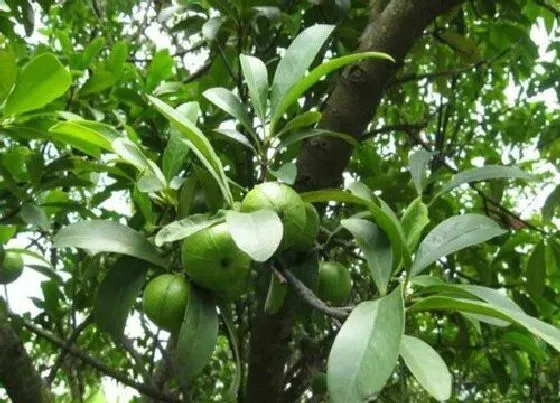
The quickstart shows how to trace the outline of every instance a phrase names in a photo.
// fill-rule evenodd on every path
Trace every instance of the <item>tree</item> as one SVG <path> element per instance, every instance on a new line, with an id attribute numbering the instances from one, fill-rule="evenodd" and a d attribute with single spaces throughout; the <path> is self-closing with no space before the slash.
<path id="1" fill-rule="evenodd" d="M 104 400 L 101 379 L 115 379 L 148 401 L 316 402 L 411 401 L 550 401 L 558 396 L 560 369 L 558 207 L 560 203 L 558 112 L 548 106 L 558 90 L 557 33 L 560 8 L 550 0 L 244 1 L 50 1 L 10 0 L 0 4 L 0 236 L 3 277 L 8 291 L 19 284 L 19 259 L 44 278 L 34 314 L 10 310 L 11 293 L 0 304 L 0 383 L 12 402 Z M 181 301 L 187 300 L 182 323 L 174 324 L 182 312 L 168 284 L 180 284 Z M 176 274 L 157 283 L 142 304 L 143 289 L 162 274 Z M 172 332 L 157 328 L 148 316 L 160 309 L 167 316 L 156 318 Z M 348 273 L 353 284 L 347 302 L 337 304 L 346 294 Z M 543 198 L 542 210 L 532 202 Z"/>

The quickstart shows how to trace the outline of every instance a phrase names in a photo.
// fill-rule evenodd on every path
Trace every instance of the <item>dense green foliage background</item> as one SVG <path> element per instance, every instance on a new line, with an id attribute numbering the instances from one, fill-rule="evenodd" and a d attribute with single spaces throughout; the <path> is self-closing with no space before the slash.
<path id="1" fill-rule="evenodd" d="M 176 340 L 149 323 L 142 312 L 140 296 L 147 279 L 164 271 L 181 271 L 179 235 L 159 232 L 174 220 L 231 207 L 223 187 L 229 188 L 235 205 L 258 181 L 279 179 L 302 191 L 319 190 L 306 188 L 294 162 L 303 154 L 301 137 L 333 135 L 315 128 L 336 84 L 356 67 L 335 72 L 318 81 L 281 115 L 276 128 L 299 116 L 304 123 L 281 139 L 262 141 L 270 127 L 260 119 L 264 113 L 249 94 L 239 55 L 253 55 L 265 63 L 270 84 L 282 56 L 299 32 L 316 24 L 334 25 L 332 33 L 311 57 L 313 69 L 324 61 L 356 52 L 377 7 L 398 11 L 404 1 L 220 1 L 50 1 L 0 0 L 0 243 L 24 255 L 27 268 L 43 275 L 42 294 L 33 299 L 39 314 L 11 314 L 8 300 L 3 300 L 0 331 L 0 350 L 7 347 L 12 333 L 25 344 L 32 366 L 18 366 L 11 375 L 33 390 L 32 373 L 56 401 L 102 401 L 102 378 L 113 378 L 149 397 L 197 401 L 257 401 L 245 390 L 252 382 L 253 353 L 266 363 L 268 351 L 254 351 L 251 346 L 271 272 L 255 264 L 250 291 L 239 300 L 220 306 L 219 336 L 211 360 L 187 386 L 175 379 L 167 359 Z M 343 176 L 348 195 L 370 200 L 356 203 L 339 193 L 310 197 L 321 215 L 321 228 L 313 250 L 297 256 L 284 256 L 294 273 L 316 267 L 317 258 L 342 262 L 351 272 L 353 287 L 348 306 L 375 300 L 380 313 L 373 330 L 356 333 L 358 340 L 394 338 L 389 328 L 399 309 L 407 307 L 404 333 L 427 342 L 442 357 L 453 377 L 452 401 L 555 401 L 560 393 L 560 338 L 560 241 L 557 236 L 560 211 L 560 118 L 556 100 L 560 85 L 558 6 L 554 0 L 471 0 L 457 5 L 430 23 L 403 60 L 398 60 L 378 96 L 382 98 L 364 133 L 335 133 L 340 142 L 356 144 Z M 278 318 L 297 317 L 290 324 L 282 386 L 269 401 L 327 401 L 324 380 L 330 348 L 348 312 L 341 310 L 332 315 L 310 308 L 292 289 Z M 428 205 L 429 223 L 419 229 L 423 237 L 446 219 L 471 212 L 490 217 L 479 225 L 497 237 L 430 260 L 419 277 L 407 278 L 413 261 L 395 256 L 400 219 L 415 199 Z M 362 369 L 358 376 L 369 386 L 379 381 L 378 402 L 426 402 L 446 387 L 426 392 L 426 385 L 402 358 L 386 367 Z M 195 123 L 218 155 L 212 166 L 223 165 L 226 177 L 217 178 L 181 138 Z M 474 306 L 457 307 L 458 297 L 498 305 L 505 294 L 526 314 L 552 325 L 545 328 Z M 391 242 L 388 247 L 359 237 L 360 230 L 343 221 L 376 209 L 373 218 Z M 232 90 L 242 105 L 231 117 L 204 92 L 217 86 Z M 511 169 L 469 178 L 461 186 L 445 189 L 456 173 L 485 165 L 505 165 Z M 124 225 L 73 227 L 80 241 L 61 240 L 61 229 L 93 219 L 110 220 Z M 376 276 L 369 256 L 388 252 L 394 256 L 386 278 Z M 489 297 L 458 290 L 452 285 L 479 285 L 500 291 Z M 451 299 L 431 308 L 413 304 L 429 300 L 429 294 Z M 444 233 L 447 242 L 464 228 L 457 224 Z M 371 344 L 363 352 L 373 366 L 377 362 Z M 188 123 L 170 125 L 172 109 Z M 9 355 L 0 353 L 0 366 L 10 368 Z M 400 294 L 401 284 L 405 284 L 405 302 L 393 302 Z M 433 380 L 441 372 L 420 368 Z M 355 323 L 375 322 L 371 313 Z M 126 336 L 121 336 L 127 316 L 131 316 Z M 0 380 L 9 394 L 9 386 L 1 369 Z M 130 254 L 128 240 L 136 245 Z"/>

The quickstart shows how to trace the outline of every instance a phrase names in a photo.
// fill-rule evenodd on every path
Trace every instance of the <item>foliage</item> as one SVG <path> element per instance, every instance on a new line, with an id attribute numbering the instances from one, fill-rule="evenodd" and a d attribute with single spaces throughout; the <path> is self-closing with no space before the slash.
<path id="1" fill-rule="evenodd" d="M 286 402 L 442 401 L 550 401 L 560 394 L 560 260 L 559 217 L 560 115 L 545 101 L 558 93 L 558 10 L 546 0 L 470 0 L 435 18 L 402 60 L 359 44 L 375 11 L 368 1 L 110 1 L 104 2 L 11 0 L 0 3 L 0 251 L 0 274 L 5 257 L 25 262 L 24 275 L 7 286 L 9 297 L 1 300 L 0 325 L 10 324 L 56 401 L 103 401 L 103 377 L 113 378 L 144 396 L 165 401 L 248 401 L 254 361 L 265 362 L 277 352 L 257 350 L 254 343 L 262 317 L 286 324 L 289 336 L 278 391 Z M 333 87 L 371 64 L 392 72 L 367 130 L 360 135 L 331 130 L 324 121 Z M 173 305 L 173 317 L 184 316 L 181 325 L 167 333 L 146 319 L 141 295 L 149 282 L 165 273 L 192 279 L 185 311 Z M 325 154 L 324 139 L 337 139 L 341 150 L 352 149 L 343 189 L 306 189 L 298 158 L 310 143 Z M 335 262 L 341 278 L 353 280 L 346 307 L 318 299 L 319 262 Z M 16 289 L 30 270 L 42 278 L 42 294 L 34 297 L 35 312 L 10 312 Z M 544 34 L 547 54 L 541 58 L 531 32 Z M 391 12 L 403 0 L 371 3 Z M 7 396 L 13 386 L 0 373 Z M 313 386 L 326 377 L 326 388 Z M 542 200 L 542 212 L 532 200 Z"/>

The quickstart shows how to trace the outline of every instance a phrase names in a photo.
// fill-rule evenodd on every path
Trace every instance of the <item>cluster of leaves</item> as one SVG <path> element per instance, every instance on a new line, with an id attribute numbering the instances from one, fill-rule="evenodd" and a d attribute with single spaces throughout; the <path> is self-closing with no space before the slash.
<path id="1" fill-rule="evenodd" d="M 367 21 L 367 2 L 300 2 L 279 7 L 269 3 L 179 2 L 167 6 L 121 1 L 91 8 L 83 2 L 40 2 L 47 42 L 29 47 L 14 30 L 20 24 L 33 33 L 33 6 L 27 1 L 10 1 L 0 12 L 0 241 L 25 257 L 26 266 L 48 277 L 42 284 L 43 297 L 33 300 L 41 313 L 31 320 L 62 339 L 75 337 L 84 350 L 106 357 L 110 367 L 133 371 L 135 379 L 156 373 L 155 351 L 161 349 L 159 334 L 147 325 L 134 347 L 151 359 L 140 360 L 127 348 L 111 350 L 109 341 L 126 347 L 125 324 L 132 311 L 145 324 L 138 298 L 148 278 L 165 271 L 181 272 L 179 241 L 226 219 L 237 245 L 257 263 L 255 272 L 271 274 L 267 263 L 276 253 L 282 237 L 282 224 L 276 214 L 236 213 L 238 201 L 258 182 L 276 180 L 293 185 L 298 174 L 294 161 L 303 140 L 323 136 L 336 136 L 356 147 L 347 173 L 354 178 L 345 191 L 328 189 L 300 194 L 303 200 L 322 208 L 322 229 L 314 248 L 323 258 L 343 262 L 353 274 L 351 313 L 341 309 L 335 319 L 303 309 L 293 339 L 303 343 L 293 351 L 311 370 L 301 371 L 295 365 L 286 376 L 287 394 L 296 393 L 292 401 L 306 395 L 311 377 L 326 371 L 329 399 L 334 402 L 359 402 L 376 397 L 380 399 L 426 398 L 425 392 L 439 400 L 481 395 L 491 400 L 498 393 L 514 400 L 558 395 L 559 359 L 540 340 L 560 351 L 558 323 L 560 246 L 555 221 L 560 200 L 558 186 L 547 197 L 542 214 L 526 222 L 513 213 L 522 192 L 530 199 L 549 176 L 531 177 L 513 164 L 523 162 L 528 145 L 534 147 L 535 166 L 545 161 L 559 168 L 557 114 L 529 97 L 556 85 L 555 67 L 543 62 L 546 73 L 535 73 L 537 50 L 528 33 L 536 23 L 555 29 L 554 15 L 533 2 L 479 0 L 439 18 L 429 35 L 419 38 L 378 109 L 377 123 L 361 142 L 346 134 L 315 128 L 335 70 L 364 59 L 380 59 L 391 64 L 391 56 L 375 52 L 351 53 Z M 195 293 L 175 344 L 171 341 L 177 384 L 197 401 L 234 400 L 242 394 L 251 315 L 259 308 L 253 290 L 236 303 L 219 306 Z M 76 361 L 49 375 L 49 382 L 62 382 L 73 398 L 97 387 L 102 376 Z M 171 38 L 177 53 L 155 49 L 147 33 L 149 27 L 160 29 Z M 61 353 L 36 336 L 32 355 L 40 365 Z M 209 54 L 199 71 L 188 74 L 184 64 L 200 48 Z M 517 104 L 510 105 L 504 91 L 512 84 L 520 88 Z M 92 315 L 97 327 L 80 328 L 79 321 Z M 113 204 L 117 194 L 124 194 L 132 208 Z M 9 243 L 29 239 L 30 247 L 16 250 Z M 286 298 L 285 304 L 302 305 L 301 295 Z M 485 167 L 474 167 L 473 157 L 483 158 Z M 325 395 L 325 388 L 313 388 L 314 397 Z M 317 264 L 314 253 L 303 266 Z M 287 268 L 298 275 L 297 263 Z M 506 179 L 517 180 L 506 190 Z M 386 131 L 399 131 L 389 139 Z"/>

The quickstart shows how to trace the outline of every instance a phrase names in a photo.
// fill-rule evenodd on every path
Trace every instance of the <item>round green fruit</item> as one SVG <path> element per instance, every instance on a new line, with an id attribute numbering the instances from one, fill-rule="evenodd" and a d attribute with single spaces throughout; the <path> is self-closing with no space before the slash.
<path id="1" fill-rule="evenodd" d="M 182 262 L 185 271 L 195 284 L 215 292 L 229 299 L 234 299 L 240 296 L 246 289 L 251 260 L 249 256 L 240 250 L 233 241 L 227 223 L 224 222 L 197 232 L 184 240 L 182 248 Z"/>
<path id="2" fill-rule="evenodd" d="M 173 332 L 180 330 L 186 308 L 189 303 L 191 291 L 189 282 L 179 275 L 167 274 L 156 277 L 150 281 L 145 288 L 143 296 L 143 309 L 148 318 L 158 326 L 168 331 Z"/>
<path id="3" fill-rule="evenodd" d="M 300 238 L 306 227 L 306 208 L 304 203 L 298 193 L 288 186 L 277 182 L 266 182 L 258 185 L 247 194 L 241 205 L 240 210 L 243 212 L 251 212 L 266 209 L 275 211 L 283 222 L 283 236 L 281 248 L 284 249 L 296 246 Z"/>
<path id="4" fill-rule="evenodd" d="M 304 203 L 306 215 L 306 222 L 304 230 L 295 234 L 295 238 L 293 244 L 293 248 L 297 250 L 302 251 L 307 250 L 311 248 L 315 245 L 315 240 L 319 229 L 320 223 L 320 219 L 318 214 L 314 207 L 311 203 Z"/>
<path id="5" fill-rule="evenodd" d="M 24 266 L 23 258 L 20 254 L 12 251 L 5 251 L 3 260 L 0 263 L 0 284 L 7 284 L 11 283 L 17 279 L 22 273 Z"/>
<path id="6" fill-rule="evenodd" d="M 343 305 L 347 300 L 350 294 L 352 286 L 351 277 L 348 269 L 338 262 L 325 261 L 320 264 L 319 272 L 318 297 L 324 301 L 336 306 Z"/>

